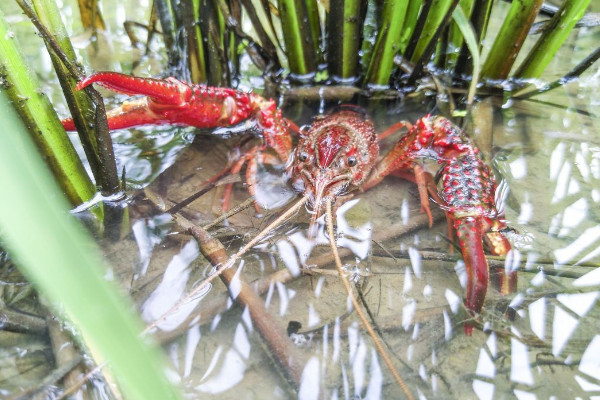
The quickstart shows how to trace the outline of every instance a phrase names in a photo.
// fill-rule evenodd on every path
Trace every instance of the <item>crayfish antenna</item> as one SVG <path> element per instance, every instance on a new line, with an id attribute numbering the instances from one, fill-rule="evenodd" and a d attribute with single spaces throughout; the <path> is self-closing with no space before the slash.
<path id="1" fill-rule="evenodd" d="M 326 197 L 326 222 L 330 245 L 338 273 L 350 298 L 359 318 L 373 341 L 378 352 L 389 369 L 398 385 L 409 400 L 414 400 L 414 398 L 393 364 L 391 359 L 381 342 L 374 329 L 368 321 L 366 316 L 353 293 L 348 279 L 345 275 L 340 257 L 335 240 L 335 234 L 333 224 L 332 199 Z"/>

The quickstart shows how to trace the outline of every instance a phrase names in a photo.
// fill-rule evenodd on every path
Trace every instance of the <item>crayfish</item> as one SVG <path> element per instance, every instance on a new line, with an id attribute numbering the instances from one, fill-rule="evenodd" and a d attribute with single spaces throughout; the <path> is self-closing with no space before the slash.
<path id="1" fill-rule="evenodd" d="M 351 107 L 342 107 L 327 115 L 316 117 L 309 129 L 300 129 L 284 118 L 274 102 L 258 95 L 229 88 L 218 88 L 186 83 L 173 78 L 164 80 L 134 77 L 112 72 L 100 72 L 87 77 L 76 86 L 78 90 L 95 83 L 125 94 L 146 96 L 124 104 L 108 113 L 109 129 L 116 129 L 152 124 L 173 124 L 209 128 L 235 125 L 250 120 L 261 133 L 265 141 L 238 158 L 227 171 L 232 174 L 239 173 L 246 164 L 246 180 L 250 194 L 254 195 L 258 165 L 284 163 L 292 185 L 313 208 L 311 227 L 323 213 L 323 207 L 329 209 L 354 191 L 368 190 L 390 174 L 412 179 L 417 184 L 422 209 L 428 214 L 431 226 L 432 219 L 429 204 L 429 196 L 444 210 L 459 241 L 468 276 L 465 305 L 474 318 L 482 311 L 489 280 L 489 269 L 483 248 L 484 240 L 495 255 L 505 255 L 512 248 L 502 233 L 506 226 L 495 202 L 496 184 L 492 170 L 485 162 L 471 138 L 445 117 L 427 115 L 415 123 L 399 122 L 380 135 L 376 133 L 373 123 L 361 110 Z M 409 130 L 384 156 L 380 155 L 379 140 L 402 128 Z M 509 293 L 516 289 L 517 273 L 500 271 L 499 286 L 502 293 Z M 423 168 L 423 159 L 430 159 L 441 165 L 441 187 L 439 191 L 432 175 Z M 298 145 L 293 150 L 290 130 L 296 130 L 299 135 Z M 62 122 L 67 130 L 75 130 L 73 120 L 67 119 Z M 468 321 L 464 326 L 465 333 L 470 336 L 474 327 Z M 275 154 L 263 151 L 268 148 L 273 149 Z M 329 235 L 334 246 L 334 234 Z"/>

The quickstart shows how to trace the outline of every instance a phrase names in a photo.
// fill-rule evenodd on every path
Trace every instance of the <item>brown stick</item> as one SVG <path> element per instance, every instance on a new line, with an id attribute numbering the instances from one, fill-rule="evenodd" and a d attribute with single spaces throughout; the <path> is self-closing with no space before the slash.
<path id="1" fill-rule="evenodd" d="M 356 312 L 363 325 L 372 339 L 377 350 L 386 365 L 387 365 L 395 380 L 406 396 L 410 400 L 414 400 L 414 398 L 403 380 L 397 371 L 391 359 L 373 328 L 368 321 L 366 316 L 353 293 L 349 281 L 345 274 L 335 240 L 335 232 L 333 226 L 333 220 L 332 203 L 331 199 L 327 199 L 326 204 L 326 220 L 329 239 L 332 252 L 339 275 L 350 298 Z"/>
<path id="2" fill-rule="evenodd" d="M 304 362 L 303 358 L 289 339 L 285 329 L 278 320 L 274 319 L 266 308 L 262 300 L 247 283 L 243 282 L 239 276 L 236 279 L 236 272 L 231 269 L 227 269 L 220 274 L 220 278 L 227 286 L 233 299 L 242 305 L 248 308 L 254 325 L 269 348 L 274 359 L 283 369 L 287 378 L 297 389 L 300 385 Z M 213 265 L 224 265 L 229 259 L 225 249 L 221 243 L 202 228 L 193 227 L 188 230 L 198 242 L 201 250 L 205 257 L 209 259 Z M 234 293 L 231 288 L 231 283 L 237 279 L 236 288 Z"/>
<path id="3" fill-rule="evenodd" d="M 186 295 L 179 300 L 168 310 L 162 315 L 150 324 L 142 331 L 142 336 L 152 330 L 169 316 L 174 313 L 204 290 L 214 279 L 222 274 L 226 270 L 230 268 L 250 249 L 263 239 L 277 227 L 294 214 L 308 201 L 308 197 L 304 196 L 259 233 L 250 241 L 224 263 L 217 266 L 215 272 L 197 285 Z"/>
<path id="4" fill-rule="evenodd" d="M 428 226 L 428 218 L 426 214 L 421 214 L 411 219 L 407 225 L 401 224 L 394 225 L 383 231 L 376 232 L 373 237 L 373 241 L 386 241 L 400 236 L 405 235 Z M 295 278 L 287 269 L 282 269 L 259 280 L 253 285 L 258 296 L 266 293 L 270 286 L 276 282 L 286 283 Z M 227 308 L 228 296 L 222 296 L 222 297 L 203 304 L 202 312 L 200 316 L 200 320 L 195 322 L 201 325 L 212 321 L 215 316 Z M 188 331 L 190 322 L 199 316 L 196 314 L 192 314 L 175 329 L 170 331 L 157 331 L 152 336 L 160 343 L 167 343 L 177 338 L 182 334 Z M 333 263 L 333 256 L 330 252 L 322 255 L 309 258 L 306 264 L 313 268 L 305 270 L 310 274 L 311 269 L 317 268 Z M 175 215 L 175 222 L 187 229 L 191 228 L 193 224 L 180 215 Z M 344 258 L 353 254 L 349 249 L 341 249 L 339 252 L 340 257 Z M 440 214 L 434 217 L 434 221 L 440 220 L 444 216 Z"/>
<path id="5" fill-rule="evenodd" d="M 55 360 L 57 366 L 61 366 L 74 364 L 78 360 L 82 362 L 83 358 L 75 347 L 73 340 L 68 333 L 66 333 L 61 324 L 53 315 L 48 315 L 46 319 L 48 323 L 48 329 Z M 63 377 L 63 387 L 67 388 L 76 386 L 84 374 L 83 368 L 77 365 Z M 85 390 L 81 390 L 79 394 L 81 399 L 87 400 L 89 397 Z"/>

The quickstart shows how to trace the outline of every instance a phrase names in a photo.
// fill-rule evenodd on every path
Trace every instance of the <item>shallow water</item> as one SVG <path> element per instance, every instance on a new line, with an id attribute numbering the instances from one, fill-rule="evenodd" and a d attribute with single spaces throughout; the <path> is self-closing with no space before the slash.
<path id="1" fill-rule="evenodd" d="M 515 251 L 506 260 L 506 269 L 519 268 L 518 291 L 503 297 L 491 284 L 480 323 L 470 338 L 463 334 L 465 270 L 458 254 L 449 254 L 444 215 L 437 210 L 435 227 L 429 228 L 420 209 L 415 185 L 393 177 L 346 202 L 337 212 L 338 246 L 351 252 L 343 258 L 346 269 L 359 288 L 396 366 L 412 393 L 422 398 L 518 398 L 593 398 L 600 395 L 600 338 L 598 334 L 600 271 L 600 122 L 596 110 L 600 77 L 597 67 L 582 79 L 538 98 L 561 106 L 528 101 L 513 101 L 503 104 L 501 98 L 488 98 L 476 108 L 477 122 L 469 128 L 496 170 L 503 192 L 507 224 L 515 231 L 507 233 Z M 154 335 L 163 342 L 173 373 L 189 398 L 249 399 L 256 398 L 401 398 L 402 394 L 349 304 L 347 295 L 332 263 L 324 260 L 329 252 L 322 229 L 315 243 L 306 237 L 309 214 L 304 209 L 243 257 L 238 277 L 260 290 L 268 313 L 282 329 L 301 324 L 289 337 L 302 362 L 302 380 L 296 393 L 262 341 L 248 310 L 231 302 L 222 283 L 217 282 L 160 325 Z M 138 306 L 141 317 L 150 324 L 211 271 L 210 263 L 200 255 L 197 243 L 158 208 L 168 207 L 196 192 L 202 183 L 226 166 L 228 154 L 242 139 L 238 136 L 225 138 L 181 128 L 153 127 L 117 132 L 113 137 L 121 168 L 125 167 L 130 187 L 133 200 L 130 205 L 131 231 L 120 241 L 103 240 L 102 245 L 114 275 Z M 285 183 L 282 168 L 265 167 L 260 173 L 259 200 L 270 205 L 258 215 L 252 206 L 209 231 L 233 254 L 281 210 L 281 203 L 293 201 L 295 195 Z M 447 106 L 428 96 L 391 103 L 361 101 L 380 131 L 403 118 L 413 121 L 429 112 L 440 112 Z M 208 223 L 219 214 L 220 186 L 183 209 L 179 214 L 198 226 Z M 320 102 L 286 106 L 286 116 L 301 124 L 333 104 Z M 135 73 L 156 75 L 161 60 L 145 60 Z M 4 389 L 28 385 L 24 367 L 14 380 L 5 380 Z M 115 41 L 113 57 L 103 61 L 110 67 L 119 66 L 123 42 Z M 232 206 L 248 198 L 243 183 L 235 184 Z M 285 282 L 269 283 L 271 274 L 287 270 L 294 277 Z M 29 354 L 44 355 L 48 344 L 40 341 L 29 345 Z M 110 398 L 99 381 L 91 398 Z M 110 100 L 114 105 L 123 99 L 118 97 Z M 278 194 L 265 200 L 264 194 Z"/>
<path id="2" fill-rule="evenodd" d="M 491 284 L 479 328 L 469 338 L 462 332 L 465 265 L 449 253 L 443 216 L 431 230 L 422 221 L 420 230 L 399 236 L 389 232 L 425 219 L 420 212 L 414 184 L 390 177 L 374 189 L 356 196 L 337 212 L 338 245 L 353 252 L 344 258 L 345 267 L 362 289 L 367 303 L 399 370 L 413 392 L 429 398 L 504 398 L 510 394 L 518 398 L 562 398 L 587 397 L 599 381 L 597 317 L 599 243 L 597 206 L 600 156 L 592 118 L 551 107 L 519 103 L 512 105 L 508 118 L 497 108 L 493 114 L 504 123 L 494 125 L 492 133 L 494 164 L 508 191 L 505 202 L 506 220 L 515 233 L 507 233 L 515 249 L 507 261 L 507 268 L 519 268 L 518 292 L 502 297 Z M 290 282 L 266 285 L 265 306 L 282 327 L 297 321 L 302 327 L 292 337 L 306 361 L 299 398 L 398 398 L 401 394 L 354 314 L 348 315 L 348 298 L 334 268 L 328 262 L 312 270 L 315 254 L 328 253 L 325 236 L 317 237 L 317 248 L 305 237 L 307 215 L 303 210 L 294 222 L 287 223 L 243 259 L 243 280 L 254 282 L 284 268 L 300 276 Z M 166 346 L 189 396 L 212 394 L 221 398 L 259 398 L 270 392 L 273 398 L 293 397 L 248 318 L 247 311 L 234 306 L 215 315 L 203 315 L 202 306 L 223 297 L 224 287 L 218 282 L 199 302 L 200 318 L 177 340 Z M 147 322 L 159 316 L 193 283 L 203 278 L 210 268 L 199 255 L 195 242 L 185 235 L 175 234 L 156 240 L 156 228 L 164 217 L 136 221 L 135 240 L 141 250 L 154 240 L 152 255 L 136 256 L 134 239 L 118 243 L 119 250 L 108 255 L 123 281 L 132 282 L 131 288 Z M 145 195 L 165 202 L 181 200 L 198 189 L 199 183 L 217 171 L 224 162 L 228 145 L 211 137 L 198 137 L 159 181 L 146 189 Z M 265 224 L 268 217 L 257 218 L 252 208 L 230 219 L 230 225 L 215 232 L 232 253 Z M 209 212 L 220 195 L 206 195 L 184 209 L 183 216 L 197 224 L 208 223 L 213 217 Z M 414 107 L 406 103 L 376 123 L 382 127 L 408 115 L 403 111 Z M 162 337 L 189 314 L 191 309 L 164 322 Z M 247 196 L 240 183 L 233 196 L 238 203 Z M 504 312 L 508 305 L 516 314 L 512 322 Z M 539 117 L 550 112 L 553 118 Z"/>

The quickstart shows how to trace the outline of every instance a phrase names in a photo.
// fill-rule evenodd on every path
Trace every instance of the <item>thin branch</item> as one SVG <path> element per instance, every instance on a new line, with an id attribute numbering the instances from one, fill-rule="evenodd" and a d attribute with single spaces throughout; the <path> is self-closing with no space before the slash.
<path id="1" fill-rule="evenodd" d="M 269 348 L 270 354 L 274 357 L 281 368 L 285 371 L 285 375 L 296 388 L 300 387 L 304 362 L 303 358 L 288 337 L 285 329 L 278 320 L 274 319 L 266 308 L 264 302 L 247 283 L 243 281 L 236 271 L 229 269 L 223 271 L 220 277 L 227 287 L 232 298 L 242 305 L 248 308 L 254 326 Z M 227 253 L 221 242 L 214 238 L 206 231 L 197 227 L 192 227 L 189 231 L 198 242 L 203 255 L 210 260 L 213 266 L 226 265 L 228 261 Z M 231 283 L 235 283 L 235 291 Z"/>
<path id="2" fill-rule="evenodd" d="M 308 197 L 304 195 L 296 204 L 286 211 L 244 246 L 235 254 L 228 259 L 226 263 L 222 264 L 216 268 L 215 272 L 195 287 L 185 296 L 181 299 L 161 316 L 149 325 L 142 331 L 142 335 L 148 333 L 169 316 L 178 311 L 183 306 L 199 294 L 217 277 L 224 271 L 232 267 L 245 253 L 286 220 L 294 214 L 308 201 Z"/>
<path id="3" fill-rule="evenodd" d="M 335 240 L 335 234 L 333 226 L 332 200 L 327 198 L 326 205 L 326 213 L 327 229 L 332 252 L 339 275 L 350 298 L 354 308 L 368 333 L 371 337 L 379 354 L 380 354 L 385 364 L 387 365 L 395 380 L 406 396 L 410 400 L 414 400 L 414 398 L 403 380 L 397 371 L 391 359 L 387 353 L 373 328 L 369 323 L 365 314 L 353 293 L 349 282 L 345 274 Z"/>

